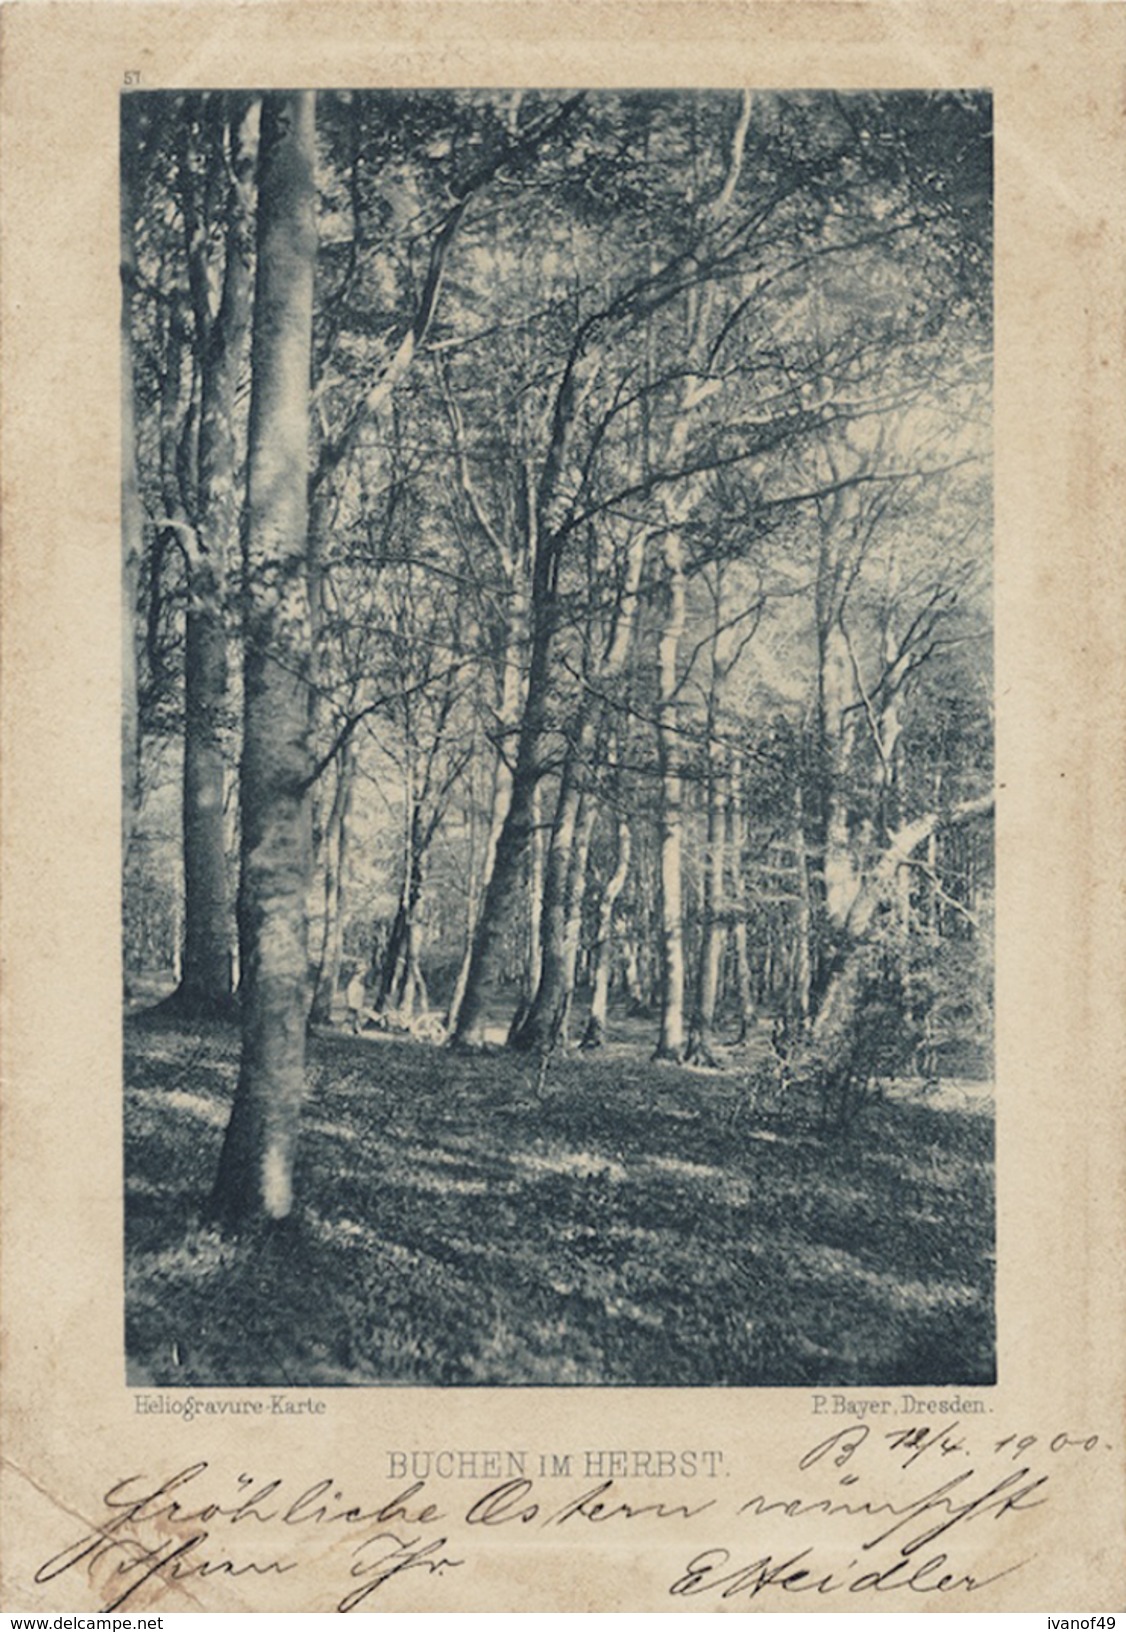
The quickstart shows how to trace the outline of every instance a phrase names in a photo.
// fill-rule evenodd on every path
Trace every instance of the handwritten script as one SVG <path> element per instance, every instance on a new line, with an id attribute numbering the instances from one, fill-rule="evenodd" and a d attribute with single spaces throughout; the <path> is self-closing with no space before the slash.
<path id="1" fill-rule="evenodd" d="M 763 1608 L 797 1594 L 808 1608 L 820 1601 L 889 1594 L 902 1606 L 935 1594 L 968 1597 L 1033 1564 L 1043 1523 L 1030 1517 L 1050 1502 L 1054 1480 L 1111 1448 L 1097 1435 L 1004 1435 L 957 1421 L 941 1428 L 857 1423 L 820 1436 L 793 1456 L 786 1483 L 763 1488 L 750 1473 L 662 1486 L 611 1478 L 590 1482 L 519 1477 L 452 1493 L 423 1479 L 368 1496 L 348 1492 L 329 1474 L 306 1484 L 196 1460 L 164 1476 L 132 1471 L 105 1489 L 97 1518 L 39 1566 L 37 1585 L 83 1577 L 105 1611 L 158 1603 L 181 1590 L 199 1607 L 208 1607 L 205 1583 L 221 1576 L 252 1607 L 355 1610 L 380 1593 L 379 1608 L 411 1608 L 423 1587 L 428 1605 L 454 1609 L 473 1564 L 502 1551 L 516 1579 L 524 1549 L 529 1573 L 542 1568 L 546 1548 L 582 1549 L 584 1572 L 599 1568 L 598 1539 L 628 1528 L 656 1596 L 713 1603 L 759 1600 Z M 603 1567 L 613 1568 L 614 1551 L 607 1549 Z"/>

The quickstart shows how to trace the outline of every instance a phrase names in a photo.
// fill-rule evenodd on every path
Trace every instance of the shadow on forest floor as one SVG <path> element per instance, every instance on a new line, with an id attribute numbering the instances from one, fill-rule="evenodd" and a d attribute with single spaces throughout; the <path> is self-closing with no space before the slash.
<path id="1" fill-rule="evenodd" d="M 131 1383 L 168 1386 L 477 1385 L 801 1386 L 987 1384 L 993 1380 L 993 1124 L 984 1095 L 970 1111 L 897 1097 L 873 1104 L 848 1140 L 754 1111 L 745 1068 L 712 1074 L 651 1063 L 638 1048 L 553 1058 L 541 1089 L 535 1063 L 504 1054 L 458 1055 L 419 1043 L 319 1035 L 310 1040 L 309 1090 L 297 1183 L 304 1207 L 295 1227 L 272 1250 L 226 1239 L 200 1224 L 237 1075 L 238 1031 L 142 1015 L 125 1022 L 127 1343 Z"/>

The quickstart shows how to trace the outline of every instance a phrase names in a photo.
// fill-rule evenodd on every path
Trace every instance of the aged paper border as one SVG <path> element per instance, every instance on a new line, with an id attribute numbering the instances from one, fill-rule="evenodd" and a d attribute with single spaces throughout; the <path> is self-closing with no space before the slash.
<path id="1" fill-rule="evenodd" d="M 811 1441 L 810 1396 L 802 1391 L 335 1390 L 316 1428 L 241 1421 L 189 1437 L 181 1424 L 137 1416 L 122 1377 L 120 1003 L 118 936 L 117 105 L 124 72 L 140 70 L 144 86 L 454 84 L 914 87 L 991 87 L 997 124 L 997 687 L 999 744 L 999 1385 L 986 1393 L 1005 1432 L 1099 1434 L 1115 1448 L 1024 1527 L 1037 1561 L 961 1608 L 1109 1610 L 1123 1599 L 1124 1468 L 1124 925 L 1121 881 L 1126 652 L 1122 560 L 1126 153 L 1122 93 L 1126 14 L 1120 4 L 950 4 L 783 0 L 718 3 L 414 0 L 343 4 L 15 4 L 2 12 L 3 590 L 3 1197 L 4 1431 L 3 1608 L 45 1610 L 97 1607 L 97 1593 L 79 1577 L 35 1587 L 35 1568 L 80 1531 L 115 1477 L 209 1456 L 310 1482 L 321 1474 L 379 1488 L 389 1446 L 722 1446 L 728 1466 L 764 1484 Z M 404 1587 L 380 1609 L 660 1609 L 712 1607 L 670 1600 L 654 1563 L 665 1543 L 632 1536 L 520 1550 L 500 1532 L 449 1592 Z M 246 1586 L 219 1580 L 191 1596 L 169 1591 L 161 1608 L 259 1607 Z M 307 1582 L 286 1608 L 332 1608 Z"/>

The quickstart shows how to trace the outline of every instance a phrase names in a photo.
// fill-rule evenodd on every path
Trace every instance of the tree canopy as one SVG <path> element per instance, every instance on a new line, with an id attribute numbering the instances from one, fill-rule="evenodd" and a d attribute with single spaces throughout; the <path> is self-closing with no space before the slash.
<path id="1" fill-rule="evenodd" d="M 352 972 L 379 1021 L 472 1047 L 488 1039 L 546 1056 L 569 1038 L 596 1047 L 613 1031 L 610 1002 L 650 1017 L 656 1052 L 717 1064 L 719 1047 L 769 1033 L 776 1069 L 805 1072 L 842 1121 L 878 1070 L 935 1068 L 943 1049 L 989 1049 L 992 735 L 990 617 L 991 105 L 979 92 L 358 91 L 317 93 L 315 114 L 245 93 L 131 94 L 122 117 L 125 380 L 136 468 L 124 581 L 136 655 L 125 756 L 127 969 L 168 974 L 181 1006 L 223 1010 L 241 979 L 246 1067 L 248 994 L 258 1027 L 330 1021 Z M 289 881 L 301 970 L 272 1021 L 253 1004 L 262 952 L 250 919 L 284 912 L 268 889 L 251 912 L 247 890 L 279 798 L 308 830 L 309 853 Z M 275 164 L 296 118 L 309 119 L 310 227 L 278 221 Z M 312 284 L 285 362 L 269 349 L 269 326 L 304 254 Z"/>

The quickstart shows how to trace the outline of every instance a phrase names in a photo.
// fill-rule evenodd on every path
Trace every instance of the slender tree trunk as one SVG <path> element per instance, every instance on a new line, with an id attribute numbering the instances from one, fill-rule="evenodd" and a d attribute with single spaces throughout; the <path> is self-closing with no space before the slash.
<path id="1" fill-rule="evenodd" d="M 684 1027 L 685 970 L 683 936 L 682 873 L 683 790 L 678 733 L 678 655 L 685 624 L 685 583 L 682 540 L 677 532 L 669 530 L 664 542 L 665 608 L 659 641 L 658 671 L 657 738 L 661 796 L 659 824 L 662 975 L 660 1031 L 655 1057 L 675 1061 L 683 1058 L 685 1042 Z"/>
<path id="2" fill-rule="evenodd" d="M 483 855 L 479 866 L 475 864 L 476 842 L 476 823 L 475 806 L 470 806 L 470 862 L 466 914 L 466 944 L 445 1018 L 447 1032 L 453 1033 L 457 1027 L 467 984 L 475 935 L 480 915 L 483 897 L 493 870 L 497 848 L 511 796 L 511 775 L 502 757 L 498 757 L 493 776 L 489 820 Z"/>
<path id="3" fill-rule="evenodd" d="M 606 1037 L 610 980 L 612 963 L 614 912 L 628 876 L 631 853 L 631 834 L 628 821 L 623 814 L 617 822 L 617 853 L 615 869 L 607 882 L 600 902 L 593 958 L 593 986 L 590 1015 L 582 1041 L 582 1048 L 594 1049 L 602 1046 Z"/>
<path id="4" fill-rule="evenodd" d="M 240 1076 L 212 1199 L 214 1211 L 226 1223 L 285 1219 L 293 1208 L 293 1173 L 304 1093 L 306 1020 L 308 1011 L 307 908 L 312 853 L 309 786 L 311 644 L 306 552 L 309 377 L 316 240 L 315 95 L 311 91 L 266 94 L 262 110 L 249 445 L 248 520 L 244 554 L 244 720 L 239 911 L 242 1045 Z"/>
<path id="5" fill-rule="evenodd" d="M 901 686 L 893 681 L 888 684 L 885 700 L 878 717 L 871 725 L 877 755 L 875 771 L 880 834 L 893 833 L 902 821 L 901 768 L 903 754 L 902 735 L 903 731 Z M 897 905 L 902 935 L 907 938 L 911 931 L 911 871 L 905 864 L 899 870 L 897 881 Z M 898 656 L 898 649 L 889 617 L 883 632 L 883 657 L 890 676 Z M 891 581 L 892 589 L 898 591 L 900 575 L 897 568 Z"/>
<path id="6" fill-rule="evenodd" d="M 567 897 L 568 905 L 564 943 L 562 998 L 558 1027 L 561 1039 L 566 1043 L 575 994 L 588 872 L 591 839 L 597 812 L 595 801 L 587 791 L 581 801 L 576 838 L 567 879 Z"/>
<path id="7" fill-rule="evenodd" d="M 405 976 L 414 879 L 421 815 L 416 796 L 415 757 L 408 733 L 407 758 L 404 774 L 404 802 L 402 826 L 402 871 L 395 916 L 389 933 L 378 989 L 377 1006 L 383 1010 L 394 1003 L 397 989 L 401 990 Z"/>
<path id="8" fill-rule="evenodd" d="M 703 927 L 695 1004 L 687 1056 L 701 1064 L 715 1064 L 715 1027 L 721 969 L 727 930 L 726 905 L 723 895 L 725 872 L 724 837 L 725 814 L 722 781 L 714 763 L 709 772 L 707 795 L 706 846 L 702 895 Z"/>
<path id="9" fill-rule="evenodd" d="M 622 949 L 623 973 L 630 1010 L 633 1015 L 644 1014 L 651 1008 L 642 977 L 638 941 L 631 927 L 622 937 Z"/>
<path id="10" fill-rule="evenodd" d="M 522 1008 L 525 1012 L 535 1002 L 541 981 L 545 928 L 545 892 L 550 871 L 550 850 L 544 816 L 544 785 L 540 780 L 532 791 L 532 828 L 528 861 L 528 923 L 526 967 L 523 978 L 523 995 Z"/>
<path id="11" fill-rule="evenodd" d="M 465 924 L 465 947 L 452 993 L 445 1015 L 445 1026 L 448 1033 L 456 1024 L 464 993 L 474 933 L 477 924 L 482 884 L 482 871 L 477 858 L 477 812 L 474 767 L 478 738 L 475 724 L 474 731 L 474 755 L 468 767 L 468 802 L 466 818 L 468 830 L 468 855 Z M 496 779 L 494 774 L 493 787 L 495 799 Z"/>
<path id="12" fill-rule="evenodd" d="M 805 838 L 804 809 L 800 787 L 796 792 L 793 834 L 793 846 L 796 876 L 797 902 L 794 935 L 795 939 L 794 978 L 792 997 L 794 1016 L 803 1034 L 808 1028 L 811 1015 L 814 961 L 814 914 L 808 854 Z"/>
<path id="13" fill-rule="evenodd" d="M 819 720 L 821 740 L 823 820 L 822 827 L 824 902 L 829 925 L 834 932 L 842 928 L 861 885 L 849 832 L 849 810 L 845 787 L 852 751 L 854 732 L 850 707 L 854 700 L 846 644 L 840 626 L 832 619 L 822 633 L 819 656 Z"/>
<path id="14" fill-rule="evenodd" d="M 324 844 L 325 879 L 322 944 L 310 1017 L 312 1022 L 326 1025 L 331 1023 L 343 956 L 343 939 L 350 813 L 354 783 L 354 749 L 350 743 L 342 752 Z"/>
<path id="15" fill-rule="evenodd" d="M 381 1007 L 394 1007 L 410 1019 L 416 1006 L 425 1005 L 426 989 L 421 975 L 419 949 L 420 931 L 418 916 L 424 888 L 426 863 L 422 811 L 416 803 L 412 810 L 409 825 L 404 878 L 384 965 L 379 1001 Z"/>
<path id="16" fill-rule="evenodd" d="M 412 917 L 408 930 L 404 979 L 398 995 L 400 1013 L 407 1022 L 429 1009 L 429 998 L 426 983 L 422 972 L 420 952 L 421 928 L 416 917 Z"/>
<path id="17" fill-rule="evenodd" d="M 760 967 L 760 979 L 759 983 L 760 1001 L 773 1001 L 775 985 L 774 976 L 776 957 L 776 932 L 772 919 L 768 924 Z"/>
<path id="18" fill-rule="evenodd" d="M 728 892 L 733 916 L 732 931 L 739 1026 L 738 1041 L 742 1044 L 748 1040 L 754 1028 L 755 1008 L 748 944 L 746 875 L 744 870 L 746 838 L 746 818 L 744 804 L 742 755 L 736 751 L 732 760 L 731 789 L 727 807 L 726 852 L 728 867 Z"/>
<path id="19" fill-rule="evenodd" d="M 943 932 L 941 892 L 939 870 L 939 836 L 936 830 L 928 837 L 926 854 L 927 880 L 926 899 L 928 903 L 927 926 L 930 937 L 936 942 L 940 940 Z M 937 808 L 942 796 L 943 775 L 940 767 L 934 774 L 932 792 L 933 800 Z"/>
<path id="20" fill-rule="evenodd" d="M 512 796 L 496 849 L 493 869 L 487 885 L 467 967 L 463 995 L 451 1039 L 455 1045 L 474 1045 L 482 1040 L 488 989 L 495 979 L 505 927 L 514 902 L 520 890 L 525 859 L 535 826 L 535 791 L 539 778 L 539 728 L 526 714 L 521 733 L 521 743 L 513 780 Z"/>
<path id="21" fill-rule="evenodd" d="M 527 637 L 527 608 L 525 595 L 517 586 L 514 569 L 512 582 L 514 607 L 503 659 L 498 725 L 502 740 L 497 756 L 493 781 L 488 833 L 478 881 L 475 886 L 469 914 L 469 936 L 446 1019 L 447 1029 L 452 1033 L 456 1031 L 469 974 L 474 940 L 480 908 L 494 869 L 497 851 L 512 798 L 512 773 L 508 763 L 509 739 L 518 729 L 523 685 L 523 652 Z"/>
<path id="22" fill-rule="evenodd" d="M 171 537 L 179 544 L 188 538 L 187 567 L 189 574 L 197 553 L 193 554 L 190 545 L 196 538 L 188 521 L 186 499 L 193 501 L 197 488 L 196 433 L 198 426 L 196 373 L 193 366 L 186 407 L 182 399 L 185 359 L 188 353 L 188 331 L 181 301 L 174 299 L 168 314 L 163 337 L 162 376 L 160 390 L 160 478 L 161 496 Z"/>
<path id="23" fill-rule="evenodd" d="M 185 721 L 182 795 L 182 823 L 185 900 L 183 973 L 175 1001 L 183 1012 L 194 1015 L 225 1012 L 231 1000 L 231 949 L 224 804 L 226 769 L 224 746 L 227 690 L 227 639 L 222 604 L 222 590 L 206 558 L 191 572 L 185 636 Z"/>
<path id="24" fill-rule="evenodd" d="M 728 918 L 725 891 L 727 866 L 725 853 L 729 803 L 724 750 L 717 737 L 720 710 L 730 663 L 728 655 L 721 653 L 721 602 L 722 572 L 716 583 L 713 632 L 711 638 L 711 671 L 706 710 L 706 827 L 702 885 L 702 934 L 694 1006 L 687 1053 L 689 1058 L 706 1065 L 715 1065 L 714 1034 Z"/>

